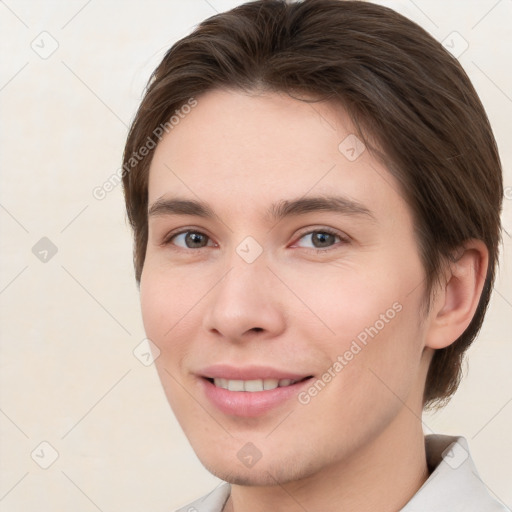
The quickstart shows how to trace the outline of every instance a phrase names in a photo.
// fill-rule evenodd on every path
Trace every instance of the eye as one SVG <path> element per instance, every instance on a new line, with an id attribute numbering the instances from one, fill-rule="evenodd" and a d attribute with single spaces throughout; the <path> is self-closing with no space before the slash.
<path id="1" fill-rule="evenodd" d="M 172 244 L 185 249 L 200 249 L 209 245 L 211 246 L 215 245 L 211 241 L 207 235 L 198 231 L 188 230 L 172 234 L 164 241 L 164 245 Z"/>
<path id="2" fill-rule="evenodd" d="M 314 230 L 302 235 L 297 243 L 301 247 L 316 249 L 329 249 L 338 242 L 347 242 L 348 240 L 340 235 L 340 234 L 328 229 L 323 228 L 323 229 Z"/>

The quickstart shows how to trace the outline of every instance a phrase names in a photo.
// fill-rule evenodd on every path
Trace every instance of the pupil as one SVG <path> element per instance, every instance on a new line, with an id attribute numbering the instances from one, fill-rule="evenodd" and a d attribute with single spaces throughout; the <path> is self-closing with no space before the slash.
<path id="1" fill-rule="evenodd" d="M 322 247 L 329 246 L 333 241 L 334 243 L 334 235 L 327 233 L 321 232 L 317 232 L 313 237 L 313 244 L 317 247 Z"/>
<path id="2" fill-rule="evenodd" d="M 202 234 L 192 232 L 192 233 L 187 234 L 186 239 L 187 243 L 187 247 L 188 246 L 192 245 L 192 247 L 202 247 L 203 245 L 201 244 L 203 236 Z"/>

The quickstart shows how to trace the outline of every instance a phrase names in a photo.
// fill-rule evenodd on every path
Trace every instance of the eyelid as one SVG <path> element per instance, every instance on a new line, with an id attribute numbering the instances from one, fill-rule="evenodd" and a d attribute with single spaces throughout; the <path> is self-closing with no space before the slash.
<path id="1" fill-rule="evenodd" d="M 320 232 L 323 233 L 327 233 L 338 237 L 341 241 L 341 243 L 348 243 L 352 240 L 347 234 L 336 229 L 325 226 L 309 226 L 302 229 L 294 238 L 294 242 L 292 242 L 292 247 L 296 245 L 298 241 L 307 235 Z M 182 234 L 191 232 L 200 234 L 206 236 L 215 246 L 219 246 L 206 231 L 193 226 L 185 226 L 172 231 L 164 236 L 161 246 L 166 246 L 170 244 L 172 239 Z M 330 250 L 339 247 L 339 243 L 325 248 L 310 248 L 302 247 L 300 248 L 312 250 L 319 252 L 326 252 Z M 175 245 L 179 249 L 187 251 L 197 251 L 212 246 L 208 246 L 193 249 L 189 248 L 185 248 Z"/>
<path id="2" fill-rule="evenodd" d="M 337 229 L 326 226 L 308 226 L 307 228 L 303 228 L 303 230 L 300 230 L 298 234 L 294 238 L 296 242 L 306 235 L 313 233 L 322 232 L 328 233 L 338 237 L 345 242 L 349 242 L 352 238 L 344 232 Z"/>
<path id="3" fill-rule="evenodd" d="M 205 236 L 216 245 L 218 245 L 208 233 L 202 228 L 200 229 L 196 227 L 192 226 L 184 226 L 168 233 L 164 236 L 162 241 L 160 245 L 165 246 L 171 244 L 171 240 L 175 237 L 181 234 L 191 232 L 200 234 Z M 179 246 L 174 245 L 179 249 L 186 250 L 192 250 L 197 251 L 209 247 L 209 246 L 193 249 L 184 248 Z"/>

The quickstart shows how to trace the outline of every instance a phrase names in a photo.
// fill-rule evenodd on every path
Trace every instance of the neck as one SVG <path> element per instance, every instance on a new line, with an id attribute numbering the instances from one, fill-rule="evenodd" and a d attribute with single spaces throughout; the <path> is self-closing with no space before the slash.
<path id="1" fill-rule="evenodd" d="M 269 487 L 231 485 L 231 494 L 222 512 L 263 512 L 273 509 L 285 512 L 302 512 L 306 510 L 332 510 L 335 502 L 336 509 L 360 512 L 371 510 L 382 512 L 395 512 L 404 507 L 426 480 L 429 475 L 426 459 L 424 439 L 420 420 L 405 407 L 391 424 L 376 438 L 348 458 L 336 461 L 325 467 L 319 472 L 298 481 L 289 482 Z"/>

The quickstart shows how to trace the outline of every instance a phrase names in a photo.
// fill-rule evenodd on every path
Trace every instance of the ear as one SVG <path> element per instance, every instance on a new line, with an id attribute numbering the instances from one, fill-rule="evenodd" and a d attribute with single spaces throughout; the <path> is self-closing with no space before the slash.
<path id="1" fill-rule="evenodd" d="M 431 310 L 429 314 L 430 322 L 425 345 L 433 349 L 440 349 L 448 346 L 459 338 L 471 322 L 478 305 L 486 277 L 489 257 L 487 248 L 482 240 L 469 240 L 460 251 L 457 258 L 448 265 L 445 276 L 444 284 L 438 287 L 432 302 Z"/>

